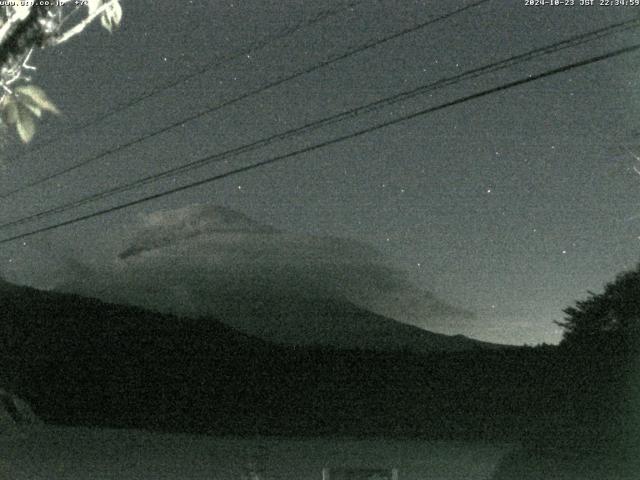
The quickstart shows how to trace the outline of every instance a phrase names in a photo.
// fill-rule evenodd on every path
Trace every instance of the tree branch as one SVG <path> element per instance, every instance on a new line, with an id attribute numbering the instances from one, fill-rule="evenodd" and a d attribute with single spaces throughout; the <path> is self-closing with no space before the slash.
<path id="1" fill-rule="evenodd" d="M 113 4 L 118 0 L 111 0 L 104 4 L 94 12 L 70 29 L 61 35 L 52 40 L 51 44 L 55 46 L 65 42 L 72 37 L 82 32 L 93 20 L 99 16 L 105 11 Z"/>
<path id="2" fill-rule="evenodd" d="M 20 22 L 26 19 L 29 15 L 31 10 L 28 8 L 23 8 L 18 10 L 15 10 L 13 14 L 9 16 L 4 24 L 0 28 L 0 45 L 2 45 L 8 36 L 17 26 Z"/>
<path id="3" fill-rule="evenodd" d="M 17 57 L 25 53 L 34 46 L 42 46 L 46 38 L 46 34 L 39 20 L 46 18 L 48 10 L 55 8 L 51 6 L 43 6 L 39 5 L 32 7 L 27 16 L 23 20 L 12 22 L 12 19 L 8 19 L 4 26 L 8 24 L 11 24 L 4 39 L 0 44 L 0 67 L 6 65 L 8 61 L 13 57 Z"/>

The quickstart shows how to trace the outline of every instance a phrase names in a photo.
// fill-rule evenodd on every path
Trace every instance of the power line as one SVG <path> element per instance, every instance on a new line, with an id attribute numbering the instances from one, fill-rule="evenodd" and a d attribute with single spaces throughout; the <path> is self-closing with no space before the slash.
<path id="1" fill-rule="evenodd" d="M 209 177 L 178 187 L 144 197 L 118 205 L 102 209 L 98 211 L 0 240 L 0 244 L 6 243 L 83 221 L 127 208 L 216 181 L 282 161 L 302 154 L 311 152 L 397 124 L 476 99 L 480 98 L 525 84 L 618 56 L 640 50 L 640 43 L 601 55 L 546 71 L 542 73 L 511 82 L 441 104 L 437 106 L 428 108 L 351 133 L 285 154 L 279 155 L 272 158 Z"/>
<path id="2" fill-rule="evenodd" d="M 640 23 L 640 19 L 634 19 L 582 34 L 499 61 L 446 78 L 358 107 L 267 137 L 245 145 L 199 159 L 137 180 L 133 182 L 104 190 L 86 197 L 15 220 L 0 224 L 0 229 L 11 227 L 58 213 L 151 183 L 161 179 L 195 169 L 208 164 L 216 162 L 267 146 L 275 142 L 305 133 L 391 105 L 437 89 L 453 85 L 462 81 L 504 69 L 520 63 L 592 41 L 622 30 L 635 27 Z"/>
<path id="3" fill-rule="evenodd" d="M 99 123 L 108 118 L 137 105 L 149 98 L 178 86 L 230 62 L 253 54 L 273 42 L 283 39 L 300 31 L 357 6 L 367 0 L 359 0 L 350 2 L 343 6 L 325 10 L 318 13 L 306 21 L 301 21 L 294 25 L 286 28 L 276 34 L 268 36 L 244 49 L 230 53 L 205 64 L 195 70 L 169 82 L 161 86 L 152 89 L 103 114 L 96 117 L 89 121 L 77 124 L 62 131 L 49 140 L 41 142 L 31 148 L 25 153 L 14 158 L 16 160 L 40 150 L 45 147 L 60 141 L 59 137 L 71 133 L 77 133 Z"/>
<path id="4" fill-rule="evenodd" d="M 398 32 L 376 40 L 371 41 L 351 49 L 346 52 L 325 60 L 311 67 L 306 68 L 268 83 L 255 89 L 191 115 L 157 130 L 107 150 L 95 156 L 89 158 L 70 167 L 65 168 L 47 176 L 0 195 L 0 199 L 4 199 L 14 194 L 53 179 L 87 165 L 107 156 L 181 126 L 187 123 L 224 108 L 297 78 L 313 72 L 362 52 L 378 46 L 400 37 L 411 33 L 485 3 L 492 0 L 480 0 L 470 4 Z"/>

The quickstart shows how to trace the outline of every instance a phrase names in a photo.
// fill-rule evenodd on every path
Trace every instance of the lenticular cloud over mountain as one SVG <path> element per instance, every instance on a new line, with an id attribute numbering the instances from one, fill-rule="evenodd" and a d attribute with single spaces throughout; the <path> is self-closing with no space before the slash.
<path id="1" fill-rule="evenodd" d="M 401 272 L 391 268 L 379 252 L 359 242 L 331 237 L 320 237 L 288 233 L 261 223 L 228 208 L 206 205 L 193 205 L 185 208 L 155 212 L 144 217 L 139 224 L 127 227 L 128 234 L 116 257 L 96 267 L 87 280 L 87 271 L 57 287 L 62 290 L 100 298 L 107 301 L 132 304 L 181 315 L 196 316 L 211 315 L 224 320 L 255 321 L 256 306 L 277 304 L 286 306 L 303 300 L 332 299 L 348 302 L 388 317 L 441 333 L 463 333 L 473 315 L 466 311 L 452 306 L 417 288 L 405 279 Z"/>
<path id="2" fill-rule="evenodd" d="M 257 233 L 265 234 L 277 232 L 274 228 L 262 225 L 242 214 L 227 208 L 201 205 L 172 210 L 155 212 L 143 217 L 143 221 L 138 233 L 131 242 L 131 245 L 119 254 L 120 259 L 124 259 L 200 236 L 208 234 L 238 234 Z"/>

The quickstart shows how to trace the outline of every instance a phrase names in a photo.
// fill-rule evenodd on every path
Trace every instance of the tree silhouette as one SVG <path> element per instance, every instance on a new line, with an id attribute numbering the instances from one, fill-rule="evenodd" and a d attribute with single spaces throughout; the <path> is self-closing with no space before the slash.
<path id="1" fill-rule="evenodd" d="M 567 399 L 575 413 L 574 435 L 581 436 L 582 444 L 589 447 L 637 453 L 640 437 L 640 264 L 633 270 L 621 273 L 598 294 L 589 291 L 589 297 L 564 310 L 567 315 L 564 322 L 558 322 L 565 330 L 560 347 Z"/>
<path id="2" fill-rule="evenodd" d="M 567 316 L 564 322 L 556 322 L 565 329 L 562 344 L 567 347 L 586 349 L 592 352 L 611 356 L 634 355 L 639 352 L 640 341 L 640 264 L 635 269 L 618 275 L 614 281 L 607 284 L 602 294 L 589 293 L 589 298 L 576 302 L 575 306 L 564 309 Z"/>

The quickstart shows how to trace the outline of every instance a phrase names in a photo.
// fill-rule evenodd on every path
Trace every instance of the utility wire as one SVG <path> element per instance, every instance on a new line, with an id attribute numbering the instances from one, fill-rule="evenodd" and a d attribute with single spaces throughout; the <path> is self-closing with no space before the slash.
<path id="1" fill-rule="evenodd" d="M 631 46 L 546 71 L 542 73 L 504 84 L 453 100 L 434 107 L 428 108 L 351 133 L 285 154 L 280 155 L 223 173 L 215 175 L 177 187 L 118 205 L 106 208 L 87 214 L 0 240 L 1 244 L 32 236 L 36 234 L 52 230 L 158 199 L 166 196 L 220 180 L 285 160 L 302 154 L 311 152 L 385 128 L 436 112 L 457 105 L 542 79 L 639 50 L 640 44 L 636 44 Z"/>
<path id="2" fill-rule="evenodd" d="M 417 31 L 428 26 L 451 17 L 492 0 L 480 0 L 475 2 L 401 31 L 379 39 L 371 41 L 351 49 L 344 53 L 329 58 L 315 65 L 277 79 L 255 89 L 191 115 L 157 130 L 104 151 L 97 155 L 89 158 L 74 165 L 60 170 L 38 180 L 33 181 L 13 190 L 0 194 L 0 199 L 5 199 L 12 195 L 48 181 L 87 165 L 114 153 L 137 144 L 214 112 L 297 78 L 313 72 L 367 50 L 378 46 L 400 37 Z"/>
<path id="3" fill-rule="evenodd" d="M 89 121 L 80 123 L 63 130 L 50 139 L 39 143 L 35 145 L 22 155 L 17 156 L 12 160 L 17 160 L 40 150 L 45 147 L 60 141 L 60 137 L 71 133 L 75 134 L 99 123 L 121 112 L 129 109 L 149 98 L 178 86 L 206 73 L 240 58 L 251 56 L 271 43 L 288 37 L 300 31 L 353 8 L 367 0 L 358 0 L 350 2 L 345 5 L 319 12 L 308 20 L 302 21 L 283 29 L 279 32 L 252 43 L 247 48 L 230 53 L 203 65 L 189 73 L 160 86 L 153 88 L 149 91 L 145 92 L 121 105 L 96 117 Z"/>
<path id="4" fill-rule="evenodd" d="M 307 124 L 281 133 L 275 134 L 248 144 L 206 157 L 154 174 L 142 178 L 130 183 L 107 189 L 89 196 L 18 219 L 0 224 L 0 230 L 42 218 L 74 208 L 172 176 L 249 152 L 289 138 L 313 131 L 323 127 L 368 113 L 437 89 L 453 85 L 462 81 L 504 69 L 520 63 L 599 39 L 607 35 L 638 26 L 640 22 L 639 18 L 615 24 L 582 34 L 499 61 L 463 72 L 457 75 L 446 78 L 355 108 Z"/>

